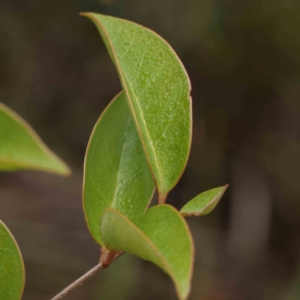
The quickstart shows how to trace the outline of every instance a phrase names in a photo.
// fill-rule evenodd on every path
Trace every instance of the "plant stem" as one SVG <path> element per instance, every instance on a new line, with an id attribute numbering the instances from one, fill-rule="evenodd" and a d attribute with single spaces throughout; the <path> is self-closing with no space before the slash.
<path id="1" fill-rule="evenodd" d="M 100 263 L 94 267 L 82 276 L 76 280 L 67 287 L 62 291 L 50 300 L 57 300 L 61 299 L 65 296 L 70 292 L 76 288 L 82 285 L 89 279 L 94 276 L 105 268 L 102 263 Z"/>
<path id="2" fill-rule="evenodd" d="M 100 263 L 98 264 L 79 278 L 72 283 L 62 291 L 50 300 L 60 300 L 70 292 L 80 286 L 84 284 L 87 280 L 91 278 L 107 267 L 115 260 L 124 254 L 124 252 L 122 251 L 116 252 L 104 251 L 107 249 L 103 247 L 101 252 L 109 259 L 104 259 L 104 262 L 100 261 Z"/>

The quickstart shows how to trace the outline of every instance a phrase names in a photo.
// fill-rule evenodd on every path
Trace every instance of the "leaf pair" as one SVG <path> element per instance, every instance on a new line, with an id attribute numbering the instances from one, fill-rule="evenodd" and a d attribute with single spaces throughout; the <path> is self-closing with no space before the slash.
<path id="1" fill-rule="evenodd" d="M 160 204 L 164 202 L 167 195 L 178 181 L 186 165 L 190 149 L 191 139 L 191 126 L 192 120 L 191 116 L 190 83 L 188 76 L 181 62 L 171 47 L 162 38 L 152 31 L 137 24 L 124 20 L 92 13 L 83 14 L 93 21 L 100 33 L 117 70 L 126 98 L 152 173 L 157 186 Z"/>
<path id="2" fill-rule="evenodd" d="M 84 209 L 87 222 L 91 234 L 100 245 L 104 245 L 100 233 L 100 219 L 106 208 L 113 208 L 127 216 L 130 220 L 135 220 L 141 216 L 147 208 L 154 192 L 154 184 L 140 140 L 129 110 L 125 95 L 121 93 L 112 101 L 100 117 L 94 128 L 89 142 L 85 159 L 83 196 L 84 200 Z"/>

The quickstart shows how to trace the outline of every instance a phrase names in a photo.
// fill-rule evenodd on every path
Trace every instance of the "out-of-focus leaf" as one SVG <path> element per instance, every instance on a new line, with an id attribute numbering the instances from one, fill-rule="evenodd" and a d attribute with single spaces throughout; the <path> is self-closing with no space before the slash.
<path id="1" fill-rule="evenodd" d="M 202 193 L 197 196 L 191 200 L 185 205 L 183 207 L 180 211 L 180 213 L 184 216 L 196 216 L 205 215 L 211 212 L 216 206 L 225 192 L 228 186 L 229 185 L 225 185 L 225 186 L 220 187 L 209 190 Z"/>
<path id="2" fill-rule="evenodd" d="M 67 175 L 71 172 L 67 165 L 48 148 L 29 125 L 19 116 L 3 104 L 0 102 L 0 170 L 9 170 L 32 169 L 56 173 L 62 175 Z"/>
<path id="3" fill-rule="evenodd" d="M 21 299 L 23 291 L 25 279 L 25 275 L 23 262 L 21 254 L 17 244 L 12 235 L 8 229 L 1 220 L 0 223 L 0 300 L 17 300 Z"/>
<path id="4" fill-rule="evenodd" d="M 107 248 L 111 250 L 122 250 L 133 254 L 152 262 L 169 274 L 173 281 L 178 295 L 180 299 L 186 299 L 189 293 L 194 255 L 194 251 L 192 239 L 188 228 L 183 218 L 176 209 L 171 206 L 163 204 L 152 207 L 135 223 L 131 222 L 128 218 L 119 212 L 113 209 L 107 209 L 104 213 L 101 222 L 101 231 L 102 237 Z"/>
<path id="5" fill-rule="evenodd" d="M 117 69 L 125 93 L 147 157 L 148 162 L 155 179 L 159 194 L 159 202 L 163 203 L 168 193 L 178 181 L 185 167 L 189 153 L 191 138 L 191 113 L 190 84 L 188 76 L 181 62 L 171 47 L 158 35 L 151 30 L 129 21 L 93 13 L 83 13 L 95 23 L 104 41 L 110 55 Z"/>
<path id="6" fill-rule="evenodd" d="M 91 135 L 85 159 L 84 184 L 84 189 L 83 198 L 85 215 L 89 229 L 92 235 L 99 244 L 103 245 L 100 233 L 100 219 L 102 214 L 106 208 L 111 207 L 116 209 L 132 220 L 139 217 L 147 208 L 154 190 L 154 184 L 148 164 L 135 126 L 130 112 L 128 106 L 125 95 L 121 93 L 114 99 L 102 114 L 97 122 Z"/>

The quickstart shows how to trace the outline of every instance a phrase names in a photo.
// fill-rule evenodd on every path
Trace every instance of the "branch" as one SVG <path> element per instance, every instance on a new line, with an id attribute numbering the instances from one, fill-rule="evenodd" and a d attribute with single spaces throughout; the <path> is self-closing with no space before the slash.
<path id="1" fill-rule="evenodd" d="M 102 249 L 100 263 L 94 267 L 75 281 L 54 297 L 50 300 L 60 300 L 70 292 L 76 288 L 84 284 L 87 280 L 91 278 L 107 267 L 115 260 L 124 254 L 124 253 L 125 252 L 121 251 L 116 252 L 107 250 L 104 246 Z"/>
<path id="2" fill-rule="evenodd" d="M 76 288 L 80 286 L 84 283 L 89 279 L 94 276 L 105 268 L 102 263 L 100 263 L 94 267 L 82 276 L 72 283 L 62 291 L 50 300 L 60 300 L 70 292 Z"/>

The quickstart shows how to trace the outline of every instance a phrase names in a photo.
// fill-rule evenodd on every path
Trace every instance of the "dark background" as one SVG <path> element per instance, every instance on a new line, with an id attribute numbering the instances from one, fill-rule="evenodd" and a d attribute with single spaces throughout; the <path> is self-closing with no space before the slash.
<path id="1" fill-rule="evenodd" d="M 81 11 L 92 11 L 129 19 L 151 28 L 168 40 L 182 60 L 191 78 L 193 103 L 194 131 L 192 148 L 188 166 L 181 180 L 167 201 L 178 208 L 200 192 L 230 182 L 230 188 L 214 212 L 205 217 L 188 219 L 195 240 L 196 254 L 191 300 L 295 300 L 300 299 L 300 103 L 300 2 L 296 0 L 189 0 L 64 0 L 0 0 L 0 100 L 23 116 L 37 131 L 46 143 L 70 165 L 74 176 L 66 178 L 35 172 L 0 173 L 0 218 L 8 225 L 18 242 L 24 256 L 26 271 L 26 286 L 23 300 L 48 299 L 97 263 L 100 248 L 92 241 L 85 224 L 81 204 L 82 170 L 85 150 L 92 128 L 102 110 L 121 89 L 117 74 L 93 23 L 77 14 Z M 137 300 L 176 299 L 172 281 L 155 266 L 127 254 L 98 276 L 65 299 Z"/>

